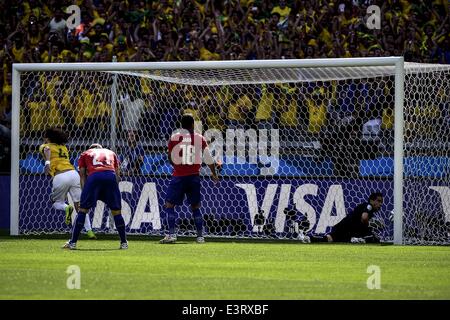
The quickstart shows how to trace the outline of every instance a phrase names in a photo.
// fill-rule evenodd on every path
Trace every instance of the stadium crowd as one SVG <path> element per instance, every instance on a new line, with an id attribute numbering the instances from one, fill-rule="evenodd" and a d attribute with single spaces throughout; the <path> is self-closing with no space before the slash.
<path id="1" fill-rule="evenodd" d="M 0 2 L 0 63 L 4 66 L 0 77 L 0 163 L 7 167 L 11 120 L 11 63 L 66 62 L 109 62 L 115 56 L 119 62 L 132 61 L 165 61 L 230 60 L 355 57 L 404 56 L 406 61 L 450 64 L 450 25 L 448 0 L 423 0 L 417 1 L 395 0 L 346 0 L 336 1 L 314 0 L 290 1 L 246 0 L 242 1 L 186 0 L 136 1 L 80 0 L 56 1 L 21 0 Z M 58 90 L 51 79 L 34 79 L 36 89 L 28 94 L 27 117 L 35 116 L 36 131 L 42 129 L 36 119 L 50 119 L 53 125 L 68 122 L 68 113 L 77 127 L 91 127 L 101 121 L 105 122 L 110 110 L 107 101 L 108 92 L 85 84 L 82 96 L 64 87 L 64 92 L 51 98 L 50 90 Z M 249 119 L 242 119 L 243 109 L 255 106 L 254 118 L 250 120 L 264 127 L 264 120 L 268 120 L 267 107 L 261 107 L 262 92 L 266 92 L 266 105 L 270 94 L 280 89 L 262 88 L 250 99 L 238 94 L 221 100 L 229 104 L 221 106 L 204 103 L 210 111 L 202 114 L 205 122 L 215 123 L 214 115 L 224 114 L 229 128 Z M 321 132 L 320 126 L 311 126 L 311 118 L 323 123 L 329 111 L 325 107 L 303 103 L 306 111 L 302 112 L 300 104 L 286 107 L 278 116 L 277 123 L 289 126 L 305 125 L 311 133 Z M 381 8 L 381 29 L 369 29 L 366 24 L 368 16 L 367 9 L 373 3 Z M 154 93 L 168 88 L 154 88 L 147 91 L 141 83 L 142 95 L 127 105 L 139 111 L 146 106 L 137 101 L 164 95 Z M 81 7 L 81 24 L 71 29 L 66 26 L 71 18 L 64 10 L 73 3 Z M 74 104 L 78 108 L 88 108 L 82 112 L 76 111 L 65 113 L 58 110 L 62 100 L 80 96 L 84 101 Z M 331 95 L 331 83 L 326 86 L 306 88 L 308 94 Z M 391 125 L 392 115 L 389 108 L 375 111 L 385 117 L 385 125 Z M 85 102 L 89 99 L 106 102 L 95 106 Z M 213 96 L 211 92 L 203 96 L 185 99 L 209 99 Z M 155 109 L 148 108 L 141 114 L 144 119 L 147 111 L 155 113 Z M 289 98 L 290 88 L 285 88 L 284 98 Z M 373 90 L 392 90 L 387 85 Z M 120 98 L 124 101 L 128 98 L 125 90 Z M 33 119 L 27 121 L 33 132 Z M 91 98 L 99 94 L 104 98 Z"/>

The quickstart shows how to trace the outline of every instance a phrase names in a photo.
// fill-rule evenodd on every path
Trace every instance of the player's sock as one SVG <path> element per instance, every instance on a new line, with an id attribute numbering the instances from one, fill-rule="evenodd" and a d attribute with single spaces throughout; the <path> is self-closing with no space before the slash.
<path id="1" fill-rule="evenodd" d="M 79 212 L 77 215 L 76 220 L 73 227 L 71 240 L 69 241 L 72 243 L 76 243 L 78 240 L 80 233 L 83 228 L 85 221 L 86 217 L 86 213 Z"/>
<path id="2" fill-rule="evenodd" d="M 203 218 L 202 216 L 199 208 L 193 210 L 193 215 L 195 226 L 197 231 L 197 235 L 198 237 L 202 237 L 203 235 Z"/>
<path id="3" fill-rule="evenodd" d="M 61 201 L 56 201 L 58 202 L 54 202 L 52 206 L 53 206 L 53 208 L 57 210 L 62 210 L 63 212 L 68 205 L 65 203 Z"/>
<path id="4" fill-rule="evenodd" d="M 169 229 L 169 233 L 170 235 L 174 235 L 175 233 L 175 222 L 176 218 L 175 211 L 174 207 L 170 208 L 166 208 L 167 218 Z"/>
<path id="5" fill-rule="evenodd" d="M 316 242 L 328 242 L 328 240 L 327 236 L 323 236 L 319 237 L 317 236 L 313 236 L 311 237 L 310 238 L 311 242 L 315 243 Z"/>
<path id="6" fill-rule="evenodd" d="M 86 231 L 88 231 L 92 230 L 91 222 L 90 221 L 89 216 L 86 216 L 85 222 L 84 223 L 84 227 Z"/>
<path id="7" fill-rule="evenodd" d="M 114 215 L 114 219 L 115 225 L 120 237 L 121 243 L 123 243 L 127 242 L 126 237 L 125 227 L 125 223 L 123 218 L 121 214 L 117 214 L 119 215 Z"/>

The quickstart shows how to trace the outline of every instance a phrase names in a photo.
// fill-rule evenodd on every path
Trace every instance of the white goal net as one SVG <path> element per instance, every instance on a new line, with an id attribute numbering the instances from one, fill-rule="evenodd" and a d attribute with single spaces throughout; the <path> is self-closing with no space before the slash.
<path id="1" fill-rule="evenodd" d="M 403 122 L 403 206 L 394 210 L 394 128 L 402 119 L 395 119 L 395 66 L 345 66 L 270 68 L 198 68 L 194 62 L 191 68 L 138 68 L 98 71 L 76 70 L 62 71 L 55 67 L 42 71 L 20 71 L 20 125 L 17 145 L 19 149 L 18 204 L 12 215 L 18 234 L 70 233 L 70 227 L 64 224 L 64 214 L 51 208 L 51 178 L 44 175 L 44 161 L 38 150 L 43 141 L 44 130 L 49 127 L 62 127 L 69 135 L 69 158 L 76 168 L 79 155 L 91 144 L 97 142 L 119 154 L 123 173 L 120 188 L 122 195 L 122 210 L 129 234 L 163 235 L 168 228 L 163 205 L 172 169 L 167 158 L 167 143 L 171 134 L 178 128 L 181 115 L 191 113 L 195 120 L 195 130 L 206 137 L 215 157 L 223 162 L 218 185 L 211 181 L 209 168 L 202 167 L 202 212 L 206 237 L 298 239 L 302 234 L 323 235 L 373 192 L 383 192 L 384 205 L 370 222 L 374 232 L 382 241 L 392 241 L 394 234 L 393 211 L 401 210 L 403 244 L 450 244 L 450 110 L 450 66 L 405 63 Z M 115 231 L 103 202 L 99 202 L 90 215 L 94 231 L 101 233 Z M 194 223 L 189 206 L 185 204 L 176 208 L 178 235 L 195 236 Z"/>

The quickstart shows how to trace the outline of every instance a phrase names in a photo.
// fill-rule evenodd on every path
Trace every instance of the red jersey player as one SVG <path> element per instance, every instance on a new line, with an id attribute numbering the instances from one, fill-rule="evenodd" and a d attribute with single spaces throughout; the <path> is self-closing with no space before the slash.
<path id="1" fill-rule="evenodd" d="M 110 208 L 121 240 L 120 249 L 127 249 L 128 245 L 125 232 L 125 223 L 121 213 L 121 196 L 118 183 L 120 175 L 119 170 L 119 163 L 117 155 L 112 151 L 103 147 L 98 144 L 93 144 L 81 155 L 78 163 L 80 172 L 80 179 L 82 191 L 80 202 L 80 208 L 72 234 L 71 240 L 66 243 L 63 248 L 76 249 L 76 244 L 80 232 L 89 209 L 96 205 L 97 200 L 101 200 Z"/>
<path id="2" fill-rule="evenodd" d="M 200 189 L 200 179 L 199 174 L 202 161 L 204 154 L 206 162 L 210 168 L 213 180 L 217 183 L 218 179 L 216 171 L 216 166 L 208 149 L 207 142 L 203 136 L 194 132 L 194 118 L 190 115 L 183 115 L 181 120 L 182 130 L 171 137 L 168 146 L 168 154 L 169 160 L 173 166 L 173 176 L 169 184 L 166 195 L 165 209 L 168 221 L 169 233 L 160 243 L 173 243 L 176 241 L 175 224 L 176 217 L 174 207 L 183 203 L 185 194 L 192 210 L 197 233 L 197 243 L 204 243 L 203 232 L 203 218 L 200 212 L 200 204 L 201 200 Z"/>

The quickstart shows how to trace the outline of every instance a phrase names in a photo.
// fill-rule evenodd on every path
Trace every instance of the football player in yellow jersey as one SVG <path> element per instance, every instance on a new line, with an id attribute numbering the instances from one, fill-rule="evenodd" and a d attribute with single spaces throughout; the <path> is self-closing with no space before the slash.
<path id="1" fill-rule="evenodd" d="M 70 162 L 68 149 L 65 145 L 68 140 L 66 133 L 60 129 L 56 128 L 48 128 L 44 135 L 45 143 L 40 146 L 39 151 L 45 159 L 45 173 L 52 176 L 52 192 L 51 197 L 53 204 L 53 208 L 57 210 L 65 211 L 66 217 L 65 221 L 67 225 L 71 225 L 71 218 L 74 207 L 66 203 L 67 194 L 70 194 L 74 202 L 76 211 L 78 212 L 81 193 L 80 181 L 80 177 L 74 167 Z M 87 232 L 88 238 L 95 239 L 96 237 L 92 230 L 90 220 L 86 218 L 84 226 Z"/>

